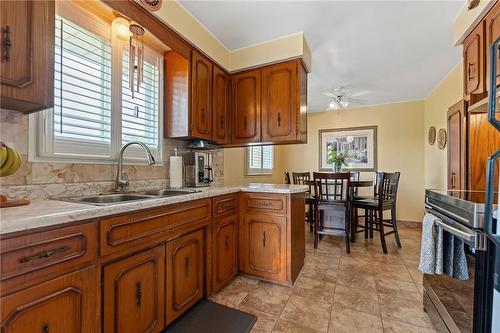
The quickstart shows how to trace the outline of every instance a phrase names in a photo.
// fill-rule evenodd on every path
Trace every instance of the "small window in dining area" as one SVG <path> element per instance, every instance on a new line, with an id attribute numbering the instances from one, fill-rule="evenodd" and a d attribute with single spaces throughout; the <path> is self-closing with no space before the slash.
<path id="1" fill-rule="evenodd" d="M 246 176 L 256 176 L 271 175 L 274 164 L 274 151 L 273 146 L 255 146 L 247 148 L 246 169 Z"/>

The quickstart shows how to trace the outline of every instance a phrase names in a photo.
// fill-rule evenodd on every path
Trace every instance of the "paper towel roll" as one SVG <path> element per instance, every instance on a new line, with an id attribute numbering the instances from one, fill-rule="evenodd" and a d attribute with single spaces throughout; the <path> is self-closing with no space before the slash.
<path id="1" fill-rule="evenodd" d="M 180 156 L 171 156 L 170 159 L 170 168 L 169 172 L 170 178 L 170 188 L 181 188 L 182 186 L 182 176 L 183 172 L 182 167 L 182 157 Z"/>

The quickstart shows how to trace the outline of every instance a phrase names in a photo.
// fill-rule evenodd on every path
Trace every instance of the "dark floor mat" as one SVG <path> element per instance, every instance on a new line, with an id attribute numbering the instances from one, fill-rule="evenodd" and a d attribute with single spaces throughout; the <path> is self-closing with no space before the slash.
<path id="1" fill-rule="evenodd" d="M 256 317 L 241 311 L 221 305 L 205 299 L 199 302 L 180 317 L 161 333 L 249 333 L 256 321 Z"/>

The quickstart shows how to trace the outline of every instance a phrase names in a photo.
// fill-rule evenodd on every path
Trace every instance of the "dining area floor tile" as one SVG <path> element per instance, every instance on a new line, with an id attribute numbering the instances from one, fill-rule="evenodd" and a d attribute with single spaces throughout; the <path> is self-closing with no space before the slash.
<path id="1" fill-rule="evenodd" d="M 398 248 L 393 239 L 387 239 L 389 253 L 383 255 L 378 234 L 371 239 L 365 239 L 363 234 L 357 234 L 355 243 L 351 243 L 351 253 L 347 254 L 344 247 L 345 241 L 342 237 L 325 236 L 320 240 L 318 249 L 314 249 L 312 233 L 306 228 L 306 249 L 304 266 L 292 287 L 287 287 L 260 280 L 244 274 L 239 274 L 224 288 L 209 298 L 214 301 L 257 316 L 257 321 L 251 333 L 315 333 L 319 332 L 338 333 L 346 332 L 375 333 L 382 332 L 401 333 L 434 333 L 431 322 L 422 305 L 422 275 L 418 270 L 421 232 L 419 223 L 412 226 L 400 225 L 402 248 Z"/>

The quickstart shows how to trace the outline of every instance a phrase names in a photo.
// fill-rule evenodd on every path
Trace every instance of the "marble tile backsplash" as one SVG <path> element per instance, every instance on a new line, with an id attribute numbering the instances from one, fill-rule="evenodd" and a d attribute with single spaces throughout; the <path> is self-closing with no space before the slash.
<path id="1" fill-rule="evenodd" d="M 57 196 L 85 195 L 112 191 L 113 182 L 116 176 L 117 164 L 91 164 L 32 162 L 28 161 L 28 116 L 18 112 L 5 110 L 0 110 L 0 140 L 13 146 L 20 153 L 23 160 L 21 167 L 16 173 L 10 176 L 0 178 L 0 194 L 6 195 L 10 198 L 41 198 Z M 128 174 L 130 182 L 129 190 L 141 190 L 145 188 L 163 188 L 168 186 L 169 156 L 173 155 L 174 148 L 178 148 L 181 153 L 186 150 L 186 142 L 181 140 L 165 139 L 163 147 L 163 164 L 150 166 L 146 165 L 124 165 L 123 170 Z M 224 156 L 223 149 L 213 153 L 212 158 L 215 184 L 223 184 Z"/>

